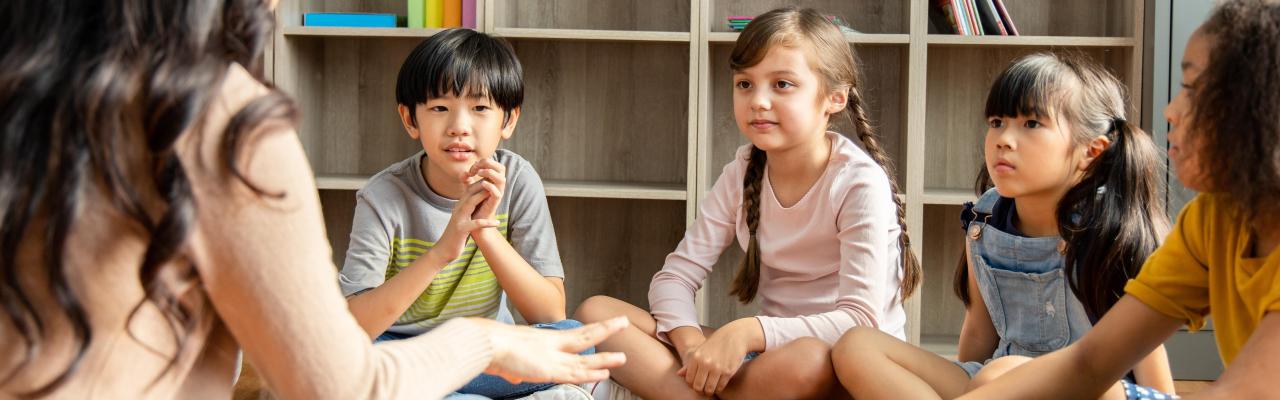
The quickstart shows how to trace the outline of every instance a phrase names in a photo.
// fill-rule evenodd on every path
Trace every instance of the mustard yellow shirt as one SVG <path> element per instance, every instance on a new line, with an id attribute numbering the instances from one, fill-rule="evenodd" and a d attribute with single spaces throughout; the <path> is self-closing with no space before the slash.
<path id="1" fill-rule="evenodd" d="M 1251 252 L 1251 228 L 1224 194 L 1201 194 L 1191 201 L 1181 213 L 1173 230 L 1163 244 L 1149 257 L 1137 278 L 1127 284 L 1125 291 L 1160 313 L 1186 321 L 1192 330 L 1203 328 L 1205 317 L 1210 314 L 1214 317 L 1216 341 L 1224 364 L 1229 365 L 1268 312 L 1280 311 L 1280 251 L 1273 251 L 1266 257 L 1247 257 Z"/>

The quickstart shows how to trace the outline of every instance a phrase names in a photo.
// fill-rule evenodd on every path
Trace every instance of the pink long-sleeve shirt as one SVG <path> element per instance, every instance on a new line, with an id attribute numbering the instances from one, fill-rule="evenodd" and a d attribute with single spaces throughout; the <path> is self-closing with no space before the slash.
<path id="1" fill-rule="evenodd" d="M 756 316 L 763 329 L 767 351 L 802 337 L 815 337 L 832 345 L 847 330 L 855 326 L 872 326 L 901 339 L 905 337 L 905 315 L 898 294 L 902 274 L 897 213 L 887 175 L 864 150 L 842 135 L 827 132 L 832 154 L 822 176 L 797 203 L 786 209 L 780 205 L 772 189 L 766 168 L 760 201 L 760 218 L 757 234 L 762 262 L 758 292 L 761 314 Z M 742 184 L 750 148 L 748 144 L 738 149 L 734 160 L 726 166 L 700 209 L 700 213 L 674 252 L 667 256 L 663 269 L 653 276 L 648 297 L 660 340 L 667 341 L 666 333 L 681 326 L 698 326 L 695 293 L 702 286 L 723 250 L 735 239 L 744 250 L 750 238 L 742 209 Z"/>

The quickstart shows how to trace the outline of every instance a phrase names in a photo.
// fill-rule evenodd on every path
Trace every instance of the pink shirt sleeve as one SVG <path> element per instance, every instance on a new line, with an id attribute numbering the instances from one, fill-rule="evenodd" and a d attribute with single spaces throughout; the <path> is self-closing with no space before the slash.
<path id="1" fill-rule="evenodd" d="M 840 171 L 829 198 L 836 209 L 836 222 L 840 247 L 838 294 L 833 311 L 793 317 L 757 316 L 765 335 L 766 351 L 786 344 L 798 338 L 811 336 L 833 345 L 847 330 L 857 326 L 880 327 L 887 301 L 897 301 L 890 291 L 897 291 L 897 286 L 889 287 L 889 274 L 895 274 L 900 262 L 896 250 L 900 228 L 897 223 L 897 211 L 885 173 L 877 164 L 866 162 L 853 162 Z"/>
<path id="2" fill-rule="evenodd" d="M 740 158 L 725 166 L 711 191 L 700 207 L 700 212 L 694 223 L 687 229 L 684 237 L 675 250 L 667 256 L 662 270 L 655 274 L 651 282 L 649 297 L 651 311 L 657 323 L 657 335 L 660 340 L 670 343 L 666 333 L 679 327 L 688 326 L 699 327 L 695 299 L 696 292 L 704 283 L 723 250 L 734 241 L 742 194 L 741 185 L 745 164 Z"/>

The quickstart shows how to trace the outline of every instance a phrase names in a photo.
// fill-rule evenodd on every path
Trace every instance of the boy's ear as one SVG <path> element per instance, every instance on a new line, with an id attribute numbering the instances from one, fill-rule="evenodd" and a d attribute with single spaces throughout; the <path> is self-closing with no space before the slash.
<path id="1" fill-rule="evenodd" d="M 508 114 L 505 124 L 502 128 L 501 133 L 503 140 L 509 139 L 512 135 L 519 119 L 521 108 L 519 107 L 514 107 Z"/>
<path id="2" fill-rule="evenodd" d="M 1110 138 L 1104 135 L 1099 135 L 1087 143 L 1085 150 L 1085 157 L 1083 157 L 1078 168 L 1082 171 L 1086 169 L 1104 152 L 1109 148 L 1112 143 Z"/>
<path id="3" fill-rule="evenodd" d="M 416 140 L 420 137 L 419 131 L 414 121 L 414 116 L 409 112 L 411 111 L 409 107 L 399 103 L 396 108 L 403 126 L 410 137 Z"/>
<path id="4" fill-rule="evenodd" d="M 826 114 L 831 115 L 841 112 L 848 106 L 848 88 L 840 88 L 840 89 L 831 91 L 831 92 L 827 100 Z"/>

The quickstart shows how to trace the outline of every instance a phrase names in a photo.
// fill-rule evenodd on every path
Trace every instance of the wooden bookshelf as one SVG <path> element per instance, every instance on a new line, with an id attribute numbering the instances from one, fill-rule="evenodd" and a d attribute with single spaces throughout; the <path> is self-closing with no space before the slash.
<path id="1" fill-rule="evenodd" d="M 526 101 L 516 133 L 504 146 L 531 161 L 544 180 L 566 270 L 569 312 L 588 296 L 607 293 L 647 308 L 648 281 L 694 219 L 698 205 L 738 146 L 745 143 L 734 123 L 727 56 L 738 36 L 724 21 L 729 15 L 756 15 L 791 2 L 776 0 L 481 0 L 478 29 L 508 38 L 525 67 Z M 926 0 L 815 0 L 803 4 L 843 18 L 858 32 L 845 35 L 861 62 L 864 95 L 884 146 L 893 158 L 908 210 L 908 224 L 926 272 L 923 288 L 908 303 L 908 338 L 940 353 L 953 353 L 964 310 L 951 291 L 953 272 L 964 241 L 958 226 L 960 205 L 973 199 L 972 184 L 981 165 L 982 107 L 992 79 L 1013 59 L 1036 51 L 1070 51 L 1090 57 L 1120 77 L 1131 93 L 1142 93 L 1143 0 L 1005 1 L 1022 37 L 941 35 L 931 30 Z M 277 85 L 297 98 L 303 112 L 300 135 L 316 173 L 336 264 L 343 260 L 356 190 L 373 174 L 420 149 L 404 132 L 395 114 L 394 83 L 399 66 L 412 47 L 438 29 L 317 28 L 300 26 L 304 12 L 406 12 L 404 0 L 282 0 L 277 13 L 279 27 L 268 54 L 268 73 Z M 758 305 L 739 305 L 727 292 L 742 252 L 732 245 L 716 266 L 698 301 L 705 323 L 716 325 L 757 311 Z M 832 129 L 849 134 L 853 131 L 839 122 Z"/>

